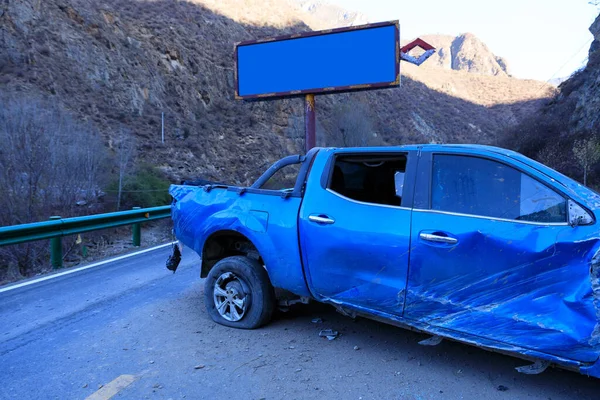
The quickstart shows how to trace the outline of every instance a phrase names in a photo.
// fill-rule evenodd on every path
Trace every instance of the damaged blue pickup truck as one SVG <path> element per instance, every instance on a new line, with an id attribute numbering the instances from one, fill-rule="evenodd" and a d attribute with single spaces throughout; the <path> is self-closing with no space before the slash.
<path id="1" fill-rule="evenodd" d="M 171 186 L 173 228 L 178 241 L 201 255 L 201 277 L 205 277 L 205 301 L 208 312 L 215 322 L 232 327 L 256 328 L 268 322 L 276 305 L 313 300 L 331 304 L 347 316 L 363 316 L 433 335 L 428 344 L 434 344 L 445 338 L 534 361 L 520 372 L 538 373 L 551 364 L 600 378 L 600 231 L 596 219 L 600 209 L 600 195 L 549 168 L 518 153 L 494 147 L 470 145 L 413 145 L 381 148 L 314 148 L 305 156 L 289 156 L 277 162 L 250 187 L 239 187 L 213 183 Z"/>

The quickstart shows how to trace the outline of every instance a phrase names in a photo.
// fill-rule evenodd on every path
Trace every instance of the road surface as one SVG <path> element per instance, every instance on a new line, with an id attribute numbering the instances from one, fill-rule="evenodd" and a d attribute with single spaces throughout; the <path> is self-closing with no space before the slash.
<path id="1" fill-rule="evenodd" d="M 286 314 L 279 314 L 268 327 L 252 331 L 237 330 L 214 324 L 204 311 L 202 282 L 199 278 L 198 258 L 187 248 L 179 271 L 175 275 L 163 268 L 170 249 L 163 248 L 72 274 L 0 293 L 0 399 L 134 399 L 297 399 L 312 398 L 335 399 L 600 399 L 600 379 L 588 378 L 572 372 L 550 369 L 540 375 L 529 376 L 517 373 L 513 368 L 526 363 L 515 358 L 488 352 L 470 346 L 445 341 L 434 347 L 417 345 L 426 336 L 365 319 L 352 320 L 336 313 L 330 307 L 317 304 L 296 307 Z M 342 335 L 331 341 L 318 337 L 319 330 L 328 328 L 339 331 Z M 312 323 L 318 317 L 324 322 Z"/>

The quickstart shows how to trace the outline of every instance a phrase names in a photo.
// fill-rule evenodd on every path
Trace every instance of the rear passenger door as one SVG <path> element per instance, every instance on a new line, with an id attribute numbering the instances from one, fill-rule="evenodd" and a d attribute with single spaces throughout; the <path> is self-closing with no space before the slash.
<path id="1" fill-rule="evenodd" d="M 331 151 L 330 157 L 320 157 L 311 170 L 324 171 L 322 176 L 313 173 L 309 175 L 308 189 L 300 213 L 299 225 L 304 264 L 308 283 L 313 293 L 322 299 L 400 315 L 403 309 L 409 256 L 412 190 L 410 182 L 414 182 L 414 156 L 409 152 L 354 153 L 347 151 Z"/>

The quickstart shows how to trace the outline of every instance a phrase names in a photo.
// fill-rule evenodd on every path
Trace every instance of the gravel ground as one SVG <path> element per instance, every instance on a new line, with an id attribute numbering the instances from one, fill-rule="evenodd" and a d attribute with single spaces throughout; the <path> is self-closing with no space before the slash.
<path id="1" fill-rule="evenodd" d="M 47 282 L 30 288 L 0 294 L 0 319 L 6 323 L 0 333 L 1 398 L 82 399 L 94 394 L 95 398 L 154 399 L 306 399 L 310 398 L 365 399 L 599 399 L 600 380 L 553 368 L 539 375 L 530 376 L 517 373 L 513 368 L 527 363 L 518 359 L 481 350 L 474 347 L 446 341 L 433 348 L 417 344 L 427 336 L 365 319 L 352 320 L 337 313 L 329 306 L 317 304 L 295 306 L 287 313 L 279 313 L 267 327 L 250 331 L 227 328 L 213 323 L 204 309 L 202 281 L 198 277 L 197 259 L 186 256 L 176 275 L 163 269 L 168 249 L 114 266 L 107 266 Z M 341 335 L 332 341 L 319 337 L 321 329 L 334 329 Z"/>

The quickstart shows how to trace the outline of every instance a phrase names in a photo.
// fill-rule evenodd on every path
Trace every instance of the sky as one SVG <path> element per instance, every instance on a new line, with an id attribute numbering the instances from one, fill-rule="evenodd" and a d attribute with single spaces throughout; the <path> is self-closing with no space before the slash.
<path id="1" fill-rule="evenodd" d="M 346 9 L 366 14 L 370 22 L 400 20 L 401 39 L 411 39 L 424 34 L 445 34 L 456 35 L 468 32 L 473 33 L 483 41 L 495 55 L 505 57 L 508 62 L 511 74 L 518 78 L 544 80 L 569 76 L 573 72 L 585 65 L 590 45 L 593 38 L 588 28 L 600 11 L 600 6 L 590 5 L 588 0 L 473 0 L 330 0 L 330 3 L 336 4 Z"/>

